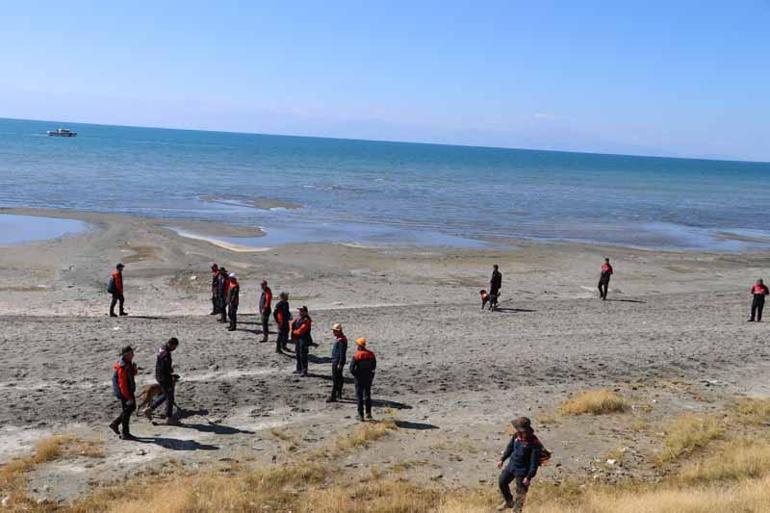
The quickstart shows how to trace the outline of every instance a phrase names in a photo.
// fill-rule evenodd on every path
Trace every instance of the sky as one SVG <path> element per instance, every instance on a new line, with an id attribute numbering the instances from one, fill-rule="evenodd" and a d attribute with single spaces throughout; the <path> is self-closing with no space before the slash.
<path id="1" fill-rule="evenodd" d="M 770 161 L 770 0 L 526 1 L 333 1 L 138 0 L 133 2 L 0 0 L 0 117 L 217 130 L 578 151 Z"/>

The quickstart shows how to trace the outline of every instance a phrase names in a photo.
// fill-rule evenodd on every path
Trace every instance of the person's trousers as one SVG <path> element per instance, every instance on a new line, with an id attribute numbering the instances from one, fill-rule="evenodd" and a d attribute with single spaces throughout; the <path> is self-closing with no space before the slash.
<path id="1" fill-rule="evenodd" d="M 276 351 L 280 352 L 282 349 L 286 349 L 288 344 L 289 336 L 289 329 L 288 324 L 284 326 L 278 326 L 278 333 L 276 341 Z"/>
<path id="2" fill-rule="evenodd" d="M 298 373 L 303 374 L 307 374 L 308 368 L 308 358 L 309 348 L 305 342 L 300 339 L 296 344 L 295 354 L 296 362 L 296 369 Z"/>
<path id="3" fill-rule="evenodd" d="M 760 321 L 762 320 L 762 314 L 764 306 L 765 300 L 765 296 L 761 294 L 754 294 L 751 309 L 751 320 Z"/>
<path id="4" fill-rule="evenodd" d="M 516 476 L 507 470 L 503 470 L 499 477 L 499 488 L 502 495 L 507 504 L 512 504 L 513 511 L 518 512 L 522 511 L 528 490 L 528 486 L 525 486 L 523 482 L 525 476 Z M 515 499 L 511 492 L 510 483 L 515 481 Z"/>
<path id="5" fill-rule="evenodd" d="M 211 302 L 212 300 L 212 312 L 216 314 L 217 313 L 219 313 L 220 309 L 220 304 L 219 300 L 216 295 L 212 295 Z"/>
<path id="6" fill-rule="evenodd" d="M 264 313 L 264 311 L 261 315 L 262 330 L 262 334 L 265 341 L 266 341 L 269 335 L 269 322 L 270 314 L 268 313 Z"/>
<path id="7" fill-rule="evenodd" d="M 131 415 L 135 411 L 136 407 L 134 400 L 129 405 L 129 402 L 122 399 L 120 399 L 121 407 L 121 413 L 112 423 L 113 426 L 121 425 L 121 433 L 124 435 L 130 435 L 130 429 L 129 424 Z"/>
<path id="8" fill-rule="evenodd" d="M 227 322 L 227 306 L 226 302 L 224 298 L 220 298 L 219 301 L 219 309 L 218 311 L 220 315 L 220 322 Z"/>
<path id="9" fill-rule="evenodd" d="M 364 412 L 368 415 L 371 415 L 372 405 L 371 392 L 371 388 L 373 380 L 373 376 L 368 376 L 366 377 L 356 377 L 355 381 L 358 415 L 363 418 Z"/>
<path id="10" fill-rule="evenodd" d="M 173 417 L 173 408 L 175 400 L 174 397 L 174 390 L 173 386 L 168 386 L 161 384 L 164 392 L 163 394 L 155 398 L 149 410 L 154 411 L 158 407 L 164 402 L 166 403 L 165 408 L 165 412 L 167 420 Z"/>
<path id="11" fill-rule="evenodd" d="M 342 397 L 342 392 L 344 381 L 343 375 L 343 371 L 344 363 L 334 362 L 332 364 L 332 378 L 333 386 L 331 395 L 332 399 L 338 399 Z"/>
<path id="12" fill-rule="evenodd" d="M 235 330 L 237 326 L 237 314 L 238 306 L 236 305 L 230 305 L 228 309 L 228 314 L 230 322 L 229 327 L 230 329 Z"/>
<path id="13" fill-rule="evenodd" d="M 600 298 L 605 299 L 607 298 L 609 280 L 600 280 L 598 284 L 599 294 L 600 292 Z"/>
<path id="14" fill-rule="evenodd" d="M 116 304 L 119 304 L 119 312 L 122 313 L 124 312 L 124 298 L 123 294 L 113 293 L 111 302 L 110 307 L 110 314 L 114 316 L 114 311 Z"/>

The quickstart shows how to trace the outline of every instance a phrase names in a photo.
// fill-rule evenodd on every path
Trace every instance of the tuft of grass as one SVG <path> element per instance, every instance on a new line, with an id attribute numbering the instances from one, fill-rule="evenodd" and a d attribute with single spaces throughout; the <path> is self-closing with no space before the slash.
<path id="1" fill-rule="evenodd" d="M 745 440 L 732 440 L 724 444 L 714 453 L 699 461 L 688 463 L 679 471 L 678 478 L 682 481 L 688 483 L 695 483 L 721 481 L 736 481 L 751 478 L 758 478 L 770 474 L 770 442 L 765 440 L 759 441 L 753 441 Z"/>
<path id="2" fill-rule="evenodd" d="M 744 422 L 750 424 L 765 425 L 770 424 L 770 398 L 741 398 L 733 404 L 731 409 L 737 414 L 739 419 Z"/>
<path id="3" fill-rule="evenodd" d="M 711 441 L 722 438 L 724 430 L 716 417 L 709 415 L 701 415 L 690 413 L 685 413 L 676 418 L 668 427 L 665 433 L 665 445 L 658 458 L 661 463 L 668 463 L 684 455 L 689 454 L 705 446 Z"/>
<path id="4" fill-rule="evenodd" d="M 623 412 L 629 410 L 629 405 L 627 401 L 617 393 L 608 389 L 587 390 L 562 403 L 560 407 L 560 413 L 568 415 L 580 415 L 585 414 L 598 415 Z"/>
<path id="5" fill-rule="evenodd" d="M 359 425 L 351 432 L 336 442 L 335 447 L 337 453 L 365 446 L 374 441 L 381 439 L 397 428 L 395 421 L 391 420 L 383 420 L 375 422 L 367 422 Z"/>

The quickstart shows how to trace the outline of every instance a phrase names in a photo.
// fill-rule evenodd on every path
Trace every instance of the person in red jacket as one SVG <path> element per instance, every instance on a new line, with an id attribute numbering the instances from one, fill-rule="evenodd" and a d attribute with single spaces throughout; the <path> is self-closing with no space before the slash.
<path id="1" fill-rule="evenodd" d="M 751 314 L 749 322 L 761 322 L 764 305 L 766 296 L 770 293 L 767 286 L 764 284 L 762 279 L 758 279 L 751 289 L 751 293 L 753 297 L 751 308 Z"/>
<path id="2" fill-rule="evenodd" d="M 613 270 L 609 258 L 605 258 L 604 264 L 602 265 L 598 287 L 601 299 L 606 301 L 607 297 L 608 287 Z"/>
<path id="3" fill-rule="evenodd" d="M 135 440 L 135 437 L 131 435 L 129 425 L 131 414 L 136 410 L 135 391 L 135 376 L 138 372 L 138 367 L 133 361 L 134 354 L 131 346 L 127 346 L 122 349 L 119 360 L 115 364 L 113 368 L 114 371 L 112 381 L 113 393 L 121 404 L 121 413 L 108 427 L 123 440 Z M 122 433 L 117 427 L 122 426 Z"/>
<path id="4" fill-rule="evenodd" d="M 123 316 L 128 315 L 124 309 L 124 300 L 123 277 L 122 272 L 125 264 L 119 263 L 116 266 L 116 270 L 111 275 L 108 287 L 108 291 L 112 296 L 110 307 L 110 317 L 117 317 L 114 311 L 116 304 L 119 304 L 119 315 Z"/>
<path id="5" fill-rule="evenodd" d="M 261 316 L 262 330 L 263 337 L 260 341 L 264 343 L 268 341 L 269 333 L 269 320 L 272 310 L 272 292 L 266 280 L 261 281 L 261 290 L 262 290 L 259 301 L 259 315 Z"/>
<path id="6" fill-rule="evenodd" d="M 310 347 L 315 345 L 311 336 L 312 324 L 312 320 L 309 315 L 307 306 L 303 306 L 298 309 L 299 317 L 292 325 L 292 338 L 296 343 L 295 347 L 296 367 L 295 373 L 305 377 L 308 375 L 308 356 Z"/>

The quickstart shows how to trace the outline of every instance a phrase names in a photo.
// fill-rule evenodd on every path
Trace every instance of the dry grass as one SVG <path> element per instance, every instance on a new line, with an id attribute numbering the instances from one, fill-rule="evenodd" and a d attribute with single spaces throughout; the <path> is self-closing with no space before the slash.
<path id="1" fill-rule="evenodd" d="M 629 404 L 624 398 L 615 392 L 608 389 L 598 389 L 585 391 L 571 398 L 560 405 L 560 413 L 567 415 L 577 415 L 588 414 L 597 415 L 623 412 L 629 409 Z"/>
<path id="2" fill-rule="evenodd" d="M 717 418 L 711 415 L 699 415 L 691 413 L 686 413 L 681 415 L 670 424 L 666 430 L 664 447 L 658 457 L 660 463 L 668 463 L 684 455 L 689 454 L 704 447 L 711 441 L 722 438 L 724 434 L 724 429 Z"/>
<path id="3" fill-rule="evenodd" d="M 745 479 L 762 477 L 770 473 L 770 442 L 766 441 L 733 440 L 721 445 L 716 452 L 698 461 L 687 463 L 679 472 L 679 479 L 687 483 L 693 483 L 723 481 L 735 481 Z"/>
<path id="4" fill-rule="evenodd" d="M 764 398 L 744 398 L 736 401 L 732 408 L 740 420 L 746 423 L 761 425 L 770 425 L 770 399 Z"/>
<path id="5" fill-rule="evenodd" d="M 388 435 L 393 430 L 397 428 L 395 421 L 391 420 L 385 420 L 374 422 L 368 422 L 360 424 L 351 432 L 336 442 L 335 447 L 335 452 L 338 453 L 365 446 Z"/>

